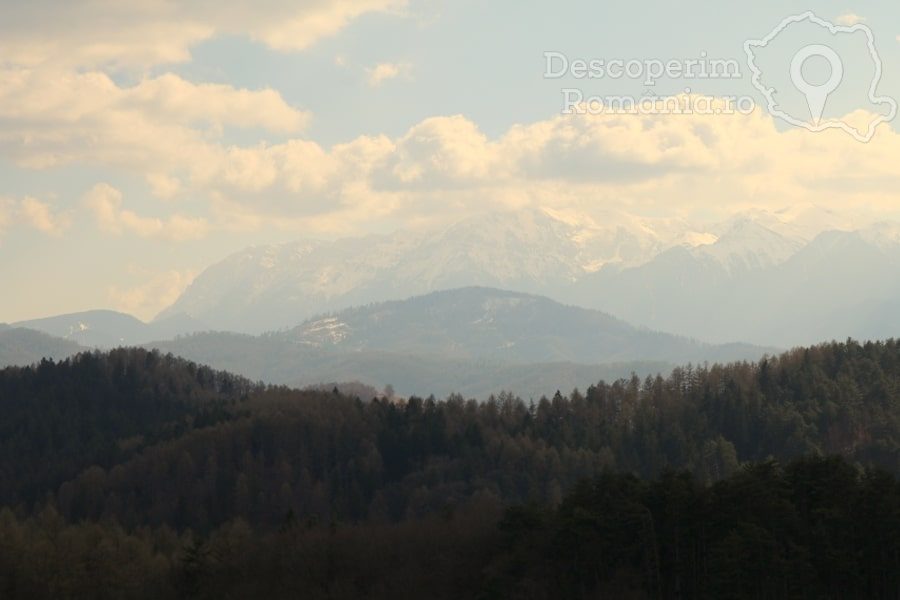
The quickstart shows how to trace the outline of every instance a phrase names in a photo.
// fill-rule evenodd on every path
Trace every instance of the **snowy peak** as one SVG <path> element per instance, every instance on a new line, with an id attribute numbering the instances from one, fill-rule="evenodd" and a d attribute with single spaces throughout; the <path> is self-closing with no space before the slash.
<path id="1" fill-rule="evenodd" d="M 900 223 L 888 222 L 879 222 L 859 231 L 859 233 L 862 239 L 884 251 L 896 251 L 900 246 Z"/>
<path id="2" fill-rule="evenodd" d="M 616 308 L 616 314 L 628 315 L 606 301 L 612 291 L 580 284 L 616 272 L 658 273 L 660 269 L 646 268 L 661 260 L 667 264 L 679 256 L 695 264 L 692 277 L 735 277 L 779 267 L 825 230 L 831 230 L 852 220 L 810 205 L 775 211 L 747 211 L 722 222 L 699 224 L 676 218 L 651 218 L 610 210 L 595 210 L 589 215 L 546 208 L 479 214 L 440 229 L 407 231 L 334 241 L 309 241 L 244 249 L 206 270 L 160 318 L 183 314 L 202 320 L 214 328 L 250 333 L 290 328 L 310 317 L 368 303 L 400 299 L 446 289 L 481 286 L 538 294 L 583 305 Z M 864 233 L 872 243 L 887 248 L 898 239 L 897 231 L 884 224 Z"/>
<path id="3" fill-rule="evenodd" d="M 214 327 L 246 332 L 258 332 L 292 326 L 314 314 L 370 302 L 397 299 L 442 289 L 476 285 L 507 288 L 538 293 L 573 284 L 587 273 L 610 264 L 626 266 L 648 261 L 667 244 L 648 222 L 612 213 L 601 224 L 582 215 L 555 214 L 550 210 L 537 209 L 481 215 L 469 218 L 441 230 L 429 232 L 406 232 L 328 242 L 308 242 L 249 248 L 230 257 L 202 273 L 175 304 L 161 314 L 160 318 L 180 313 L 202 318 Z"/>
<path id="4" fill-rule="evenodd" d="M 691 251 L 696 257 L 713 261 L 732 274 L 750 270 L 761 270 L 782 264 L 797 252 L 805 243 L 799 238 L 790 238 L 778 233 L 754 220 L 741 218 L 732 222 L 729 228 L 711 244 L 697 246 Z"/>

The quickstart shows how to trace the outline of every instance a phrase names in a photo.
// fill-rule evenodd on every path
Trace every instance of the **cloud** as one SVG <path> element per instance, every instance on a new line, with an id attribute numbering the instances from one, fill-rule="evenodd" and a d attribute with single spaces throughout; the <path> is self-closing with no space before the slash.
<path id="1" fill-rule="evenodd" d="M 107 287 L 107 294 L 115 309 L 136 316 L 141 319 L 149 321 L 163 309 L 171 305 L 192 282 L 197 273 L 192 270 L 172 270 L 161 272 L 155 272 L 133 266 L 131 266 L 128 273 L 133 277 L 139 278 L 140 282 L 132 286 L 119 286 L 115 285 Z"/>
<path id="2" fill-rule="evenodd" d="M 867 19 L 864 17 L 854 13 L 847 13 L 836 17 L 835 22 L 841 25 L 848 26 L 852 26 L 861 23 L 865 22 Z"/>
<path id="3" fill-rule="evenodd" d="M 202 218 L 192 218 L 177 214 L 165 219 L 140 216 L 132 211 L 122 208 L 123 195 L 119 190 L 105 183 L 101 183 L 94 186 L 85 196 L 84 204 L 93 214 L 98 226 L 102 230 L 115 235 L 129 233 L 146 238 L 158 238 L 176 241 L 204 238 L 209 228 L 208 222 Z"/>
<path id="4" fill-rule="evenodd" d="M 5 124 L 0 133 L 0 153 L 25 167 L 40 168 L 81 160 L 145 171 L 156 163 L 156 172 L 192 164 L 203 165 L 217 150 L 215 141 L 225 128 L 263 128 L 280 134 L 296 134 L 309 122 L 309 113 L 290 106 L 275 91 L 238 89 L 225 85 L 193 84 L 172 74 L 144 80 L 132 87 L 120 87 L 107 75 L 95 72 L 81 73 L 42 70 L 0 69 L 0 119 Z"/>
<path id="5" fill-rule="evenodd" d="M 46 166 L 62 159 L 132 170 L 146 179 L 150 192 L 163 199 L 184 196 L 208 203 L 202 218 L 177 215 L 161 218 L 140 215 L 123 208 L 120 192 L 101 184 L 85 200 L 104 231 L 163 239 L 194 239 L 215 230 L 248 231 L 269 228 L 306 233 L 360 233 L 427 221 L 451 220 L 479 211 L 536 206 L 576 209 L 587 213 L 612 208 L 678 217 L 699 212 L 721 215 L 752 206 L 778 208 L 798 201 L 841 207 L 849 203 L 898 211 L 900 179 L 889 157 L 900 155 L 900 136 L 885 124 L 870 144 L 860 144 L 845 134 L 813 133 L 798 129 L 779 130 L 771 116 L 759 109 L 748 115 L 569 115 L 513 126 L 498 136 L 488 136 L 472 121 L 460 115 L 427 118 L 399 136 L 364 136 L 329 147 L 300 138 L 243 146 L 222 144 L 215 135 L 129 113 L 83 116 L 77 103 L 49 124 L 23 138 L 0 130 L 0 146 L 32 166 Z"/>
<path id="6" fill-rule="evenodd" d="M 13 225 L 22 225 L 55 237 L 61 236 L 71 225 L 71 214 L 54 210 L 49 203 L 44 202 L 30 196 L 19 199 L 4 197 L 0 197 L 0 235 L 9 227 Z"/>
<path id="7" fill-rule="evenodd" d="M 726 213 L 752 206 L 780 207 L 797 201 L 844 206 L 849 202 L 894 208 L 900 205 L 896 191 L 900 178 L 888 157 L 900 154 L 900 137 L 885 125 L 870 144 L 861 144 L 840 132 L 814 134 L 800 129 L 779 130 L 771 116 L 759 109 L 749 115 L 571 115 L 513 127 L 493 139 L 463 116 L 428 118 L 397 138 L 366 136 L 328 149 L 310 141 L 294 140 L 281 144 L 229 149 L 205 180 L 192 181 L 211 194 L 218 218 L 237 228 L 269 227 L 332 230 L 373 227 L 379 223 L 414 222 L 475 211 L 531 205 L 603 210 L 611 205 L 655 214 L 680 215 L 690 212 Z M 863 181 L 892 181 L 891 185 L 860 186 Z"/>
<path id="8" fill-rule="evenodd" d="M 387 81 L 402 77 L 409 78 L 412 70 L 412 65 L 408 63 L 382 63 L 366 70 L 367 74 L 367 82 L 372 87 L 377 87 Z"/>
<path id="9" fill-rule="evenodd" d="M 5 3 L 3 18 L 0 22 L 0 53 L 6 62 L 30 67 L 49 64 L 70 67 L 144 70 L 153 66 L 188 61 L 192 46 L 217 36 L 234 35 L 256 40 L 277 51 L 296 51 L 305 49 L 326 37 L 334 35 L 355 19 L 367 13 L 397 11 L 405 6 L 405 0 L 237 0 L 224 4 L 208 0 L 193 0 L 189 2 L 162 2 L 158 0 L 136 0 L 125 3 L 104 1 L 84 2 L 59 2 L 55 0 L 33 0 L 29 2 Z"/>
<path id="10" fill-rule="evenodd" d="M 46 234 L 54 236 L 60 236 L 68 228 L 71 223 L 70 218 L 66 215 L 54 214 L 49 205 L 31 197 L 26 197 L 21 202 L 19 208 L 20 217 L 23 222 L 40 231 Z"/>
<path id="11" fill-rule="evenodd" d="M 148 173 L 146 177 L 147 182 L 151 189 L 153 195 L 160 199 L 167 200 L 174 198 L 182 191 L 182 183 L 178 178 L 170 176 L 164 173 Z"/>

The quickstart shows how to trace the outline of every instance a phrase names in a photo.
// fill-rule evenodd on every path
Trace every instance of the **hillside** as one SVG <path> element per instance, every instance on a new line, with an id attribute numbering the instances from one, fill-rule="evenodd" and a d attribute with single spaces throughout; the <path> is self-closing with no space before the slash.
<path id="1" fill-rule="evenodd" d="M 561 589 L 602 589 L 617 596 L 661 585 L 724 596 L 739 581 L 742 589 L 826 589 L 834 577 L 866 597 L 889 598 L 896 582 L 900 533 L 898 466 L 900 462 L 900 342 L 825 344 L 758 362 L 676 369 L 667 377 L 600 382 L 581 392 L 528 404 L 508 395 L 481 404 L 455 396 L 443 401 L 368 402 L 334 393 L 259 387 L 190 362 L 136 349 L 84 355 L 69 361 L 0 371 L 0 502 L 17 510 L 0 509 L 0 587 L 9 598 L 91 597 L 99 589 L 131 589 L 134 598 L 220 597 L 238 590 L 268 590 L 269 597 L 399 597 L 420 597 L 439 582 L 440 597 L 480 595 L 502 584 L 512 597 L 556 597 Z M 851 579 L 831 571 L 836 556 L 854 573 Z M 575 560 L 599 553 L 616 562 Z M 821 459 L 819 454 L 841 454 L 845 459 Z M 655 563 L 651 580 L 639 575 Z M 515 581 L 529 581 L 519 595 Z M 862 471 L 854 465 L 887 469 Z"/>
<path id="2" fill-rule="evenodd" d="M 426 355 L 460 358 L 492 359 L 515 363 L 566 361 L 590 364 L 626 361 L 704 361 L 758 358 L 768 350 L 740 344 L 713 346 L 666 334 L 639 329 L 601 312 L 563 305 L 543 297 L 494 289 L 472 287 L 432 293 L 402 301 L 388 302 L 343 311 L 305 322 L 283 336 L 304 346 L 354 352 L 379 350 L 417 356 Z"/>
<path id="3" fill-rule="evenodd" d="M 44 333 L 23 328 L 0 325 L 0 368 L 13 365 L 28 365 L 39 361 L 44 358 L 53 359 L 63 359 L 85 349 L 73 341 L 53 337 Z"/>
<path id="4" fill-rule="evenodd" d="M 105 310 L 96 310 L 18 322 L 13 326 L 34 330 L 91 348 L 113 348 L 121 346 L 137 345 L 151 341 L 204 330 L 207 328 L 195 320 L 182 315 L 178 315 L 148 324 L 128 314 Z"/>
<path id="5" fill-rule="evenodd" d="M 669 371 L 672 363 L 639 361 L 590 365 L 564 362 L 552 363 L 509 364 L 493 359 L 466 359 L 426 355 L 412 355 L 381 351 L 339 351 L 309 347 L 278 336 L 252 336 L 224 333 L 201 333 L 166 342 L 154 342 L 147 347 L 207 364 L 256 380 L 299 387 L 315 386 L 327 382 L 359 381 L 380 390 L 389 384 L 402 396 L 433 394 L 440 398 L 458 392 L 466 397 L 485 399 L 502 391 L 511 391 L 526 398 L 536 398 L 562 390 L 583 389 L 601 379 L 616 379 L 638 373 L 642 376 Z"/>
<path id="6" fill-rule="evenodd" d="M 89 483 L 79 472 L 95 464 L 105 470 L 121 464 L 99 483 L 120 499 L 142 490 L 133 502 L 147 503 L 173 485 L 192 499 L 185 505 L 194 511 L 218 502 L 228 514 L 235 479 L 242 471 L 265 490 L 277 490 L 285 477 L 305 507 L 317 476 L 333 487 L 328 494 L 353 517 L 368 514 L 380 486 L 415 485 L 422 467 L 444 471 L 427 503 L 439 501 L 440 493 L 466 494 L 446 483 L 475 468 L 504 498 L 524 500 L 530 493 L 520 478 L 533 479 L 541 498 L 551 493 L 553 479 L 564 487 L 607 466 L 651 477 L 668 467 L 685 468 L 706 479 L 716 479 L 743 463 L 773 457 L 786 459 L 815 452 L 843 454 L 859 462 L 896 470 L 900 464 L 900 342 L 833 344 L 795 351 L 759 362 L 674 370 L 671 376 L 597 383 L 580 393 L 527 404 L 507 395 L 487 403 L 411 399 L 403 404 L 363 401 L 333 394 L 258 387 L 240 378 L 186 361 L 141 350 L 117 350 L 109 354 L 83 354 L 72 360 L 0 371 L 1 472 L 6 502 L 38 497 L 42 486 L 53 492 L 66 478 L 79 477 L 68 498 Z M 216 482 L 203 478 L 212 455 L 231 491 L 214 502 Z M 278 495 L 251 495 L 248 501 L 269 519 Z M 389 512 L 398 517 L 410 509 L 411 498 L 397 498 Z M 72 499 L 72 511 L 99 510 L 95 493 L 93 508 Z M 507 473 L 501 459 L 528 463 Z M 325 476 L 334 470 L 349 470 L 337 480 Z M 171 517 L 177 506 L 169 504 L 158 508 Z M 506 443 L 519 448 L 510 455 L 503 448 Z M 544 464 L 552 447 L 558 458 Z M 462 470 L 459 461 L 473 461 Z M 180 471 L 185 483 L 172 476 Z"/>
<path id="7" fill-rule="evenodd" d="M 267 382 L 302 386 L 331 381 L 359 380 L 380 389 L 389 383 L 402 395 L 446 395 L 455 392 L 483 399 L 502 390 L 533 398 L 560 390 L 582 389 L 600 379 L 656 374 L 682 361 L 754 360 L 775 350 L 740 344 L 713 346 L 674 336 L 638 329 L 600 312 L 566 306 L 541 297 L 486 288 L 465 288 L 351 309 L 306 321 L 292 330 L 258 336 L 221 333 L 203 333 L 147 346 Z"/>

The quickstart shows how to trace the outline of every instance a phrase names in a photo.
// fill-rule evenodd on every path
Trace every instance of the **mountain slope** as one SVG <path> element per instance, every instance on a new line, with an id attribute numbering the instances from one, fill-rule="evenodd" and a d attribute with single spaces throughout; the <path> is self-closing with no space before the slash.
<path id="1" fill-rule="evenodd" d="M 156 339 L 167 338 L 203 330 L 204 326 L 195 320 L 183 315 L 177 315 L 148 324 L 128 314 L 106 310 L 94 310 L 19 322 L 13 326 L 39 331 L 54 337 L 73 342 L 88 347 L 108 348 L 141 344 Z"/>
<path id="2" fill-rule="evenodd" d="M 608 221 L 600 224 L 583 218 L 566 218 L 547 211 L 535 210 L 482 216 L 469 219 L 442 230 L 430 232 L 400 232 L 394 235 L 347 239 L 334 242 L 307 242 L 252 248 L 236 253 L 200 274 L 173 306 L 161 313 L 161 318 L 184 312 L 217 328 L 252 333 L 289 327 L 322 312 L 464 286 L 479 285 L 543 294 L 565 286 L 605 264 L 631 265 L 646 261 L 668 245 L 682 228 L 663 222 L 652 224 L 626 215 L 611 215 Z"/>
<path id="3" fill-rule="evenodd" d="M 592 299 L 590 306 L 607 311 L 636 324 L 716 342 L 738 339 L 755 344 L 773 344 L 785 347 L 845 338 L 876 339 L 900 335 L 900 319 L 890 307 L 900 305 L 900 238 L 890 226 L 883 225 L 854 232 L 831 231 L 822 233 L 784 260 L 764 268 L 748 268 L 736 271 L 719 261 L 707 260 L 703 253 L 681 248 L 672 249 L 646 264 L 631 269 L 602 271 L 583 280 L 570 296 Z"/>
<path id="4" fill-rule="evenodd" d="M 642 377 L 668 372 L 674 363 L 642 361 L 593 365 L 560 362 L 554 363 L 511 364 L 495 360 L 451 358 L 432 355 L 412 355 L 381 351 L 344 352 L 312 348 L 280 337 L 217 333 L 200 333 L 171 341 L 151 343 L 148 347 L 207 364 L 256 380 L 299 388 L 318 386 L 323 383 L 357 381 L 380 390 L 390 384 L 400 396 L 432 395 L 442 399 L 455 392 L 467 398 L 485 399 L 502 391 L 510 391 L 525 398 L 537 398 L 551 395 L 559 390 L 585 389 L 600 379 L 615 380 L 628 377 L 634 372 Z"/>
<path id="5" fill-rule="evenodd" d="M 615 212 L 591 217 L 546 209 L 477 216 L 437 231 L 415 231 L 326 242 L 317 241 L 252 248 L 237 253 L 204 271 L 161 318 L 187 314 L 217 329 L 254 333 L 291 328 L 311 317 L 352 307 L 469 286 L 493 287 L 540 295 L 570 304 L 601 310 L 634 324 L 717 343 L 740 340 L 762 345 L 786 347 L 825 340 L 900 334 L 889 312 L 866 313 L 900 302 L 897 264 L 900 260 L 900 226 L 891 223 L 869 224 L 811 206 L 797 206 L 779 211 L 747 211 L 720 222 L 694 225 L 685 221 L 642 218 Z"/>
<path id="6" fill-rule="evenodd" d="M 11 366 L 24 366 L 38 362 L 45 358 L 55 360 L 66 358 L 86 349 L 73 341 L 53 337 L 44 333 L 22 328 L 14 328 L 0 324 L 0 368 Z"/>
<path id="7" fill-rule="evenodd" d="M 489 358 L 515 363 L 565 361 L 593 364 L 634 360 L 667 361 L 728 360 L 762 355 L 761 349 L 742 346 L 725 348 L 708 346 L 689 339 L 638 329 L 602 312 L 563 305 L 543 297 L 488 288 L 469 287 L 342 311 L 325 317 L 309 320 L 284 335 L 298 343 L 313 347 L 355 352 L 377 350 L 414 355 L 437 355 L 458 358 Z"/>
<path id="8" fill-rule="evenodd" d="M 587 385 L 596 379 L 627 377 L 633 372 L 645 376 L 667 370 L 671 364 L 719 360 L 757 359 L 770 350 L 741 344 L 714 346 L 675 336 L 638 329 L 598 311 L 565 306 L 542 297 L 487 288 L 465 288 L 350 309 L 308 320 L 292 330 L 259 336 L 219 333 L 196 334 L 168 342 L 154 342 L 151 347 L 267 382 L 304 386 L 330 381 L 358 380 L 378 388 L 390 383 L 402 394 L 445 396 L 453 391 L 481 398 L 505 389 L 530 398 Z"/>

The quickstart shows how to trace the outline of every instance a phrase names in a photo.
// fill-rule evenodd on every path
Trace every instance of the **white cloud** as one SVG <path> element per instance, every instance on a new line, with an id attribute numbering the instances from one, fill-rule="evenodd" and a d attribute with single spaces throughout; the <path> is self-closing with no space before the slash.
<path id="1" fill-rule="evenodd" d="M 574 207 L 586 212 L 611 206 L 674 216 L 700 211 L 725 214 L 751 206 L 781 207 L 798 201 L 842 207 L 847 204 L 900 207 L 896 169 L 888 157 L 900 155 L 900 136 L 885 125 L 870 144 L 860 144 L 841 132 L 810 133 L 799 129 L 779 131 L 770 115 L 758 110 L 750 115 L 644 115 L 561 116 L 537 123 L 515 126 L 497 138 L 490 138 L 463 116 L 429 118 L 396 139 L 364 137 L 329 149 L 307 141 L 229 150 L 207 179 L 193 183 L 211 191 L 218 217 L 236 227 L 320 228 L 325 231 L 373 228 L 379 220 L 386 223 L 458 217 L 462 212 L 532 205 Z"/>
<path id="2" fill-rule="evenodd" d="M 122 208 L 123 196 L 119 190 L 105 183 L 100 183 L 93 187 L 84 197 L 84 204 L 93 214 L 100 229 L 115 235 L 130 233 L 146 238 L 159 238 L 176 241 L 203 238 L 210 228 L 206 219 L 188 217 L 176 214 L 166 219 L 141 216 L 132 211 Z"/>
<path id="3" fill-rule="evenodd" d="M 382 63 L 370 68 L 366 69 L 368 84 L 372 87 L 377 87 L 387 81 L 402 77 L 407 78 L 411 77 L 412 67 L 410 63 Z"/>
<path id="4" fill-rule="evenodd" d="M 19 199 L 4 197 L 0 197 L 0 235 L 9 227 L 15 225 L 21 225 L 55 237 L 61 236 L 71 225 L 71 217 L 69 213 L 55 210 L 50 204 L 29 196 Z"/>
<path id="5" fill-rule="evenodd" d="M 109 69 L 144 69 L 157 65 L 182 62 L 189 59 L 191 48 L 202 41 L 223 35 L 237 35 L 257 40 L 276 50 L 285 51 L 303 50 L 323 38 L 336 34 L 354 19 L 371 12 L 397 11 L 407 4 L 404 0 L 236 0 L 225 4 L 211 0 L 192 0 L 188 2 L 168 2 L 160 0 L 61 2 L 54 0 L 33 0 L 29 2 L 6 3 L 0 25 L 0 53 L 8 63 L 30 66 L 46 64 Z"/>
<path id="6" fill-rule="evenodd" d="M 900 136 L 884 125 L 870 144 L 861 144 L 841 132 L 813 134 L 797 128 L 779 132 L 772 118 L 761 109 L 750 115 L 627 115 L 563 116 L 513 127 L 500 136 L 488 136 L 473 122 L 461 116 L 427 118 L 398 137 L 365 136 L 329 148 L 302 138 L 247 146 L 225 146 L 210 134 L 141 117 L 132 121 L 133 114 L 89 116 L 83 124 L 77 104 L 49 125 L 38 129 L 26 142 L 0 130 L 0 146 L 33 166 L 62 159 L 130 169 L 146 178 L 151 191 L 160 198 L 184 196 L 209 202 L 205 218 L 141 216 L 122 207 L 121 193 L 101 185 L 88 203 L 102 228 L 110 232 L 166 239 L 197 239 L 213 229 L 250 230 L 272 227 L 284 230 L 348 234 L 427 220 L 454 219 L 471 212 L 534 205 L 576 209 L 588 213 L 610 207 L 679 217 L 690 211 L 723 214 L 753 206 L 777 208 L 800 201 L 841 207 L 847 204 L 887 207 L 895 212 L 900 204 L 900 181 L 890 157 L 900 155 Z"/>
<path id="7" fill-rule="evenodd" d="M 196 164 L 199 168 L 218 151 L 215 141 L 225 127 L 261 127 L 277 133 L 289 134 L 299 132 L 308 123 L 309 113 L 289 106 L 272 90 L 251 91 L 223 85 L 192 84 L 172 74 L 145 80 L 132 87 L 119 87 L 107 75 L 95 72 L 79 73 L 38 70 L 0 69 L 0 118 L 5 122 L 0 137 L 0 153 L 24 166 L 46 167 L 78 160 L 153 172 Z"/>
<path id="8" fill-rule="evenodd" d="M 132 286 L 111 286 L 107 289 L 108 297 L 115 309 L 138 317 L 144 320 L 150 320 L 163 309 L 171 305 L 191 283 L 196 275 L 194 270 L 173 270 L 162 272 L 155 272 L 133 266 L 128 269 L 131 276 L 138 278 L 140 282 Z"/>
<path id="9" fill-rule="evenodd" d="M 169 200 L 177 196 L 182 190 L 182 183 L 178 178 L 170 176 L 164 173 L 150 173 L 145 176 L 154 196 L 164 200 Z"/>
<path id="10" fill-rule="evenodd" d="M 846 26 L 852 26 L 866 21 L 866 18 L 857 14 L 851 12 L 840 15 L 835 20 L 838 24 Z"/>
<path id="11" fill-rule="evenodd" d="M 26 197 L 21 202 L 19 208 L 19 213 L 22 221 L 34 228 L 46 234 L 54 236 L 60 236 L 70 225 L 71 221 L 68 215 L 55 214 L 48 204 L 31 197 Z"/>

